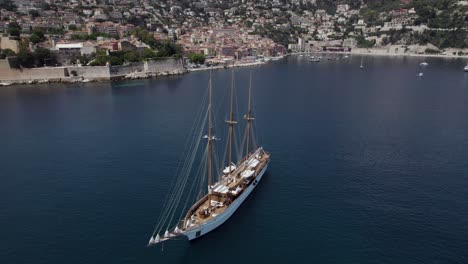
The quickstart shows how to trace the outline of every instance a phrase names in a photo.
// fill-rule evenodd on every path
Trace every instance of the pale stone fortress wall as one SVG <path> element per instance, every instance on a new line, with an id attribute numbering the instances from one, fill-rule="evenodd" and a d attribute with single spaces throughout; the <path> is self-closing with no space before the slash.
<path id="1" fill-rule="evenodd" d="M 11 38 L 2 36 L 1 38 L 0 36 L 0 49 L 4 50 L 6 49 L 10 49 L 16 53 L 20 52 L 19 51 L 18 45 L 19 47 L 19 41 Z"/>
<path id="2" fill-rule="evenodd" d="M 60 81 L 67 76 L 67 69 L 63 67 L 55 67 L 53 68 L 43 68 L 21 69 L 4 69 L 0 70 L 0 81 L 8 81 L 12 82 L 21 81 L 19 82 L 26 81 L 35 81 L 47 79 L 47 80 L 55 82 Z"/>
<path id="3" fill-rule="evenodd" d="M 167 72 L 176 71 L 184 68 L 183 63 L 181 59 L 173 59 L 171 60 L 157 60 L 147 61 L 145 65 L 145 71 L 152 72 Z"/>
<path id="4" fill-rule="evenodd" d="M 135 62 L 137 63 L 132 63 L 127 65 L 117 66 L 110 66 L 110 73 L 111 77 L 124 77 L 129 74 L 132 73 L 139 72 L 143 72 L 144 70 L 144 63 L 142 62 Z"/>
<path id="5" fill-rule="evenodd" d="M 101 80 L 110 80 L 110 74 L 109 67 L 107 66 L 68 66 L 67 69 L 68 69 L 71 76 L 75 76 L 80 77 L 83 79 L 100 81 Z"/>
<path id="6" fill-rule="evenodd" d="M 7 60 L 0 60 L 0 82 L 4 83 L 47 82 L 68 82 L 88 80 L 89 81 L 97 81 L 110 80 L 114 78 L 141 78 L 159 75 L 176 74 L 186 72 L 181 59 L 166 59 L 136 63 L 120 66 L 74 66 L 52 67 L 47 67 L 24 69 L 16 69 L 10 67 Z"/>

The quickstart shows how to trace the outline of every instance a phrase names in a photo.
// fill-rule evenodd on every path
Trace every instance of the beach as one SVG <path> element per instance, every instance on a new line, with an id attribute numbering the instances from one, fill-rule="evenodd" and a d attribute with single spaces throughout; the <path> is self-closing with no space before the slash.
<path id="1" fill-rule="evenodd" d="M 427 53 L 423 52 L 428 48 L 433 48 L 433 46 L 428 46 L 412 45 L 408 46 L 402 45 L 391 45 L 391 46 L 380 48 L 353 48 L 350 52 L 316 51 L 309 53 L 320 53 L 343 54 L 368 55 L 379 56 L 394 56 L 427 57 L 452 58 L 468 58 L 468 50 L 460 49 L 455 49 L 451 48 L 442 50 L 437 54 Z M 460 50 L 464 54 L 459 55 Z"/>

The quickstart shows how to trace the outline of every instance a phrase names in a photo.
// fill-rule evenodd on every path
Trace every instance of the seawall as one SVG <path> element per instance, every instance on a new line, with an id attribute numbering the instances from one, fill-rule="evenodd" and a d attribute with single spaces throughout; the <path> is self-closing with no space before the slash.
<path id="1" fill-rule="evenodd" d="M 186 72 L 186 70 L 181 59 L 169 58 L 143 62 L 133 63 L 128 65 L 116 66 L 74 66 L 52 67 L 47 67 L 23 69 L 18 69 L 6 67 L 7 63 L 6 60 L 0 60 L 0 81 L 3 85 L 42 82 L 66 82 L 89 81 L 106 81 L 116 79 L 122 79 L 145 78 L 162 75 L 179 74 Z"/>

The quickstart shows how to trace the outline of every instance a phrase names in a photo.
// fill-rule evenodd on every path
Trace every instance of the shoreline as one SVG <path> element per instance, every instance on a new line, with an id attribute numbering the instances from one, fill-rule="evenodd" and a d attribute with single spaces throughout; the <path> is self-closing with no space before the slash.
<path id="1" fill-rule="evenodd" d="M 109 79 L 103 79 L 69 78 L 61 78 L 37 80 L 0 80 L 0 87 L 5 86 L 15 86 L 37 84 L 62 83 L 66 84 L 96 82 L 112 82 L 125 80 L 148 79 L 167 76 L 180 75 L 192 72 L 220 69 L 226 69 L 236 67 L 247 67 L 264 65 L 271 61 L 275 61 L 283 59 L 288 56 L 292 56 L 314 54 L 333 54 L 354 55 L 369 56 L 402 57 L 420 57 L 437 58 L 460 59 L 468 59 L 468 53 L 463 55 L 443 54 L 423 54 L 407 52 L 395 53 L 390 53 L 388 49 L 365 49 L 357 48 L 351 51 L 322 51 L 300 52 L 289 53 L 278 57 L 268 57 L 263 60 L 244 62 L 241 61 L 228 64 L 208 67 L 192 68 L 186 68 L 183 70 L 168 71 L 155 73 L 156 72 L 132 72 L 125 75 L 115 76 Z"/>
<path id="2" fill-rule="evenodd" d="M 311 54 L 335 54 L 354 55 L 375 56 L 398 57 L 422 57 L 437 58 L 464 59 L 468 59 L 468 54 L 461 55 L 445 54 L 425 54 L 404 52 L 398 53 L 391 53 L 387 50 L 379 49 L 356 49 L 349 52 L 347 51 L 322 51 L 302 52 L 290 53 L 290 55 Z"/>
<path id="3" fill-rule="evenodd" d="M 13 86 L 31 85 L 38 84 L 50 84 L 57 83 L 68 84 L 83 83 L 87 83 L 94 82 L 92 83 L 103 82 L 116 82 L 124 80 L 148 79 L 167 76 L 181 75 L 187 73 L 189 70 L 179 70 L 177 71 L 152 73 L 154 72 L 133 72 L 126 75 L 114 76 L 108 79 L 90 79 L 78 77 L 59 78 L 26 80 L 4 80 L 0 81 L 0 87 Z"/>
<path id="4" fill-rule="evenodd" d="M 190 72 L 194 72 L 207 70 L 220 69 L 224 69 L 238 67 L 242 67 L 257 66 L 266 64 L 269 61 L 256 61 L 254 62 L 245 62 L 235 63 L 227 65 L 220 65 L 208 67 L 194 68 L 187 68 L 187 71 Z"/>
<path id="5" fill-rule="evenodd" d="M 123 80 L 150 79 L 163 76 L 167 76 L 180 75 L 192 72 L 216 69 L 224 69 L 236 67 L 241 67 L 258 66 L 266 64 L 270 61 L 274 61 L 279 60 L 284 58 L 289 55 L 286 55 L 278 57 L 269 57 L 262 61 L 236 62 L 230 64 L 213 66 L 212 67 L 190 68 L 184 68 L 184 70 L 179 70 L 159 72 L 132 72 L 124 75 L 114 76 L 108 79 L 90 79 L 79 77 L 56 78 L 27 80 L 28 79 L 10 80 L 0 80 L 0 87 L 5 86 L 14 86 L 27 85 L 40 84 L 59 83 L 70 84 L 77 83 L 100 82 L 113 82 Z M 51 67 L 48 69 L 61 68 L 65 68 L 63 67 Z"/>

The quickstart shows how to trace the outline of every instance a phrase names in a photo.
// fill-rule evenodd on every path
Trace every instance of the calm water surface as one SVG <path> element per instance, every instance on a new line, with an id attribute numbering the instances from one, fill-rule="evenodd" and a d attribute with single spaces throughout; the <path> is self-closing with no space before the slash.
<path id="1" fill-rule="evenodd" d="M 418 65 L 424 59 L 365 57 L 365 70 L 359 70 L 360 57 L 353 56 L 347 60 L 310 63 L 303 57 L 292 57 L 257 68 L 236 69 L 236 82 L 240 95 L 244 97 L 250 69 L 254 72 L 255 101 L 259 140 L 272 155 L 270 167 L 261 184 L 230 220 L 215 231 L 193 243 L 181 240 L 166 243 L 163 249 L 145 247 L 156 221 L 194 117 L 207 86 L 209 72 L 199 72 L 176 77 L 115 83 L 98 83 L 0 88 L 0 263 L 195 263 L 212 260 L 228 263 L 429 263 L 468 263 L 468 75 L 462 72 L 465 60 L 426 59 L 430 65 L 422 70 Z M 221 102 L 229 85 L 229 70 L 213 71 L 216 101 Z M 225 112 L 225 107 L 220 102 L 217 108 Z M 419 72 L 424 72 L 424 78 L 416 77 Z"/>

